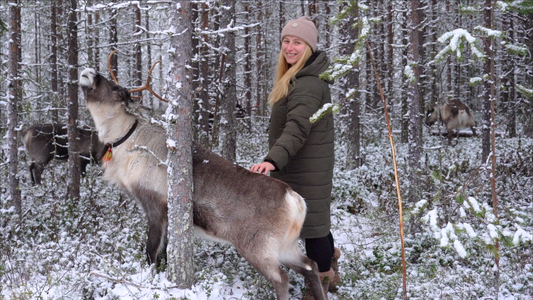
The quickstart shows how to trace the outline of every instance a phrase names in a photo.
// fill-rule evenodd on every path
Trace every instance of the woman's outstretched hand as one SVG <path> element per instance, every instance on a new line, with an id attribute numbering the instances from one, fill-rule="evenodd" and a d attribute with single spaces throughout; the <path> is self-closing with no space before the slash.
<path id="1" fill-rule="evenodd" d="M 268 175 L 269 172 L 275 170 L 275 169 L 274 165 L 268 162 L 261 162 L 263 163 L 253 165 L 250 170 L 251 172 L 256 173 Z"/>

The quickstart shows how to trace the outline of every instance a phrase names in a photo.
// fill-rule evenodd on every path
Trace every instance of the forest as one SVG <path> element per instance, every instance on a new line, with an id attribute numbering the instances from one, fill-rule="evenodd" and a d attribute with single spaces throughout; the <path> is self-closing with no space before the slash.
<path id="1" fill-rule="evenodd" d="M 289 20 L 308 15 L 319 30 L 318 49 L 327 53 L 332 66 L 320 76 L 331 81 L 333 106 L 324 109 L 318 116 L 333 114 L 335 121 L 335 166 L 333 182 L 332 233 L 342 254 L 338 264 L 342 280 L 336 293 L 328 293 L 329 299 L 533 299 L 533 20 L 533 0 L 282 0 L 149 0 L 127 1 L 77 0 L 0 0 L 0 241 L 0 299 L 276 299 L 272 286 L 232 246 L 194 239 L 193 285 L 184 289 L 168 271 L 146 263 L 145 250 L 148 229 L 144 212 L 127 193 L 101 179 L 105 163 L 93 160 L 102 152 L 79 80 L 82 70 L 92 68 L 109 80 L 114 75 L 120 85 L 131 90 L 148 84 L 149 88 L 132 93 L 137 99 L 131 112 L 174 133 L 188 127 L 193 140 L 245 169 L 263 160 L 267 152 L 270 111 L 267 101 L 274 78 L 282 28 Z M 442 121 L 429 126 L 427 113 L 456 101 L 466 104 L 475 124 L 450 133 Z M 39 166 L 31 151 L 49 154 L 44 144 L 24 145 L 27 129 L 43 125 L 54 128 L 53 149 L 57 153 Z M 176 126 L 173 117 L 183 103 L 179 95 L 185 85 L 191 111 L 185 127 Z M 306 287 L 302 275 L 290 270 L 290 299 L 300 299 Z M 177 22 L 186 16 L 187 24 Z"/>

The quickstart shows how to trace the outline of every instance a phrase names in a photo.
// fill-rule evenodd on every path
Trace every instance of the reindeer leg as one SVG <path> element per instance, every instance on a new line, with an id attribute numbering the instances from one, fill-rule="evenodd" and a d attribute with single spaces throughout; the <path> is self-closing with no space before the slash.
<path id="1" fill-rule="evenodd" d="M 289 282 L 287 273 L 281 268 L 276 257 L 269 254 L 257 255 L 262 252 L 258 252 L 252 251 L 250 256 L 247 251 L 251 251 L 249 249 L 245 252 L 239 251 L 251 265 L 269 281 L 273 286 L 275 290 L 277 300 L 289 300 L 289 294 L 288 292 L 289 288 Z"/>
<path id="2" fill-rule="evenodd" d="M 86 174 L 86 169 L 89 162 L 89 161 L 85 159 L 80 157 L 80 172 L 82 176 L 85 176 Z"/>
<path id="3" fill-rule="evenodd" d="M 320 279 L 318 267 L 316 262 L 301 254 L 298 264 L 286 263 L 286 266 L 290 268 L 303 275 L 308 282 L 312 293 L 315 300 L 322 300 L 327 299 L 324 294 L 328 291 L 323 291 L 322 286 Z"/>
<path id="4" fill-rule="evenodd" d="M 282 269 L 280 265 L 280 250 L 277 245 L 273 242 L 278 240 L 276 238 L 268 237 L 268 233 L 267 235 L 255 235 L 250 239 L 246 241 L 237 240 L 231 241 L 239 253 L 261 274 L 271 283 L 275 290 L 277 300 L 289 300 L 289 281 L 287 272 Z"/>
<path id="5" fill-rule="evenodd" d="M 149 217 L 148 222 L 148 226 L 149 228 L 146 249 L 147 258 L 149 263 L 152 264 L 152 263 L 157 264 L 158 262 L 158 256 L 161 248 L 164 243 L 164 239 L 163 235 L 166 234 L 158 220 L 150 219 Z"/>
<path id="6" fill-rule="evenodd" d="M 146 248 L 148 263 L 153 264 L 151 263 L 158 264 L 158 255 L 161 253 L 162 249 L 165 245 L 165 238 L 167 229 L 168 221 L 167 211 L 168 212 L 166 199 L 161 195 L 157 194 L 156 192 L 135 186 L 131 194 L 135 195 L 142 207 L 146 215 L 148 223 L 148 236 Z"/>
<path id="7" fill-rule="evenodd" d="M 167 252 L 163 249 L 165 246 L 165 240 L 168 222 L 167 211 L 167 207 L 165 202 L 165 205 L 159 208 L 159 213 L 152 211 L 151 213 L 147 213 L 149 230 L 146 250 L 149 261 L 149 263 L 154 263 L 157 265 L 161 264 L 161 259 L 159 258 L 159 254 Z"/>
<path id="8" fill-rule="evenodd" d="M 36 183 L 34 173 L 35 164 L 36 163 L 32 162 L 29 167 L 29 172 L 31 181 L 34 186 Z"/>
<path id="9" fill-rule="evenodd" d="M 32 163 L 33 166 L 34 164 L 33 172 L 31 172 L 33 178 L 35 183 L 40 185 L 42 180 L 42 173 L 44 169 L 44 165 L 40 164 L 36 164 Z"/>

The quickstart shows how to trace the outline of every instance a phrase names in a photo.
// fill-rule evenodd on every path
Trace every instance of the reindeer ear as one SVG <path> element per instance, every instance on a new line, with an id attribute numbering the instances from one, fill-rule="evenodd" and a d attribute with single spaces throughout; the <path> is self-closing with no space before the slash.
<path id="1" fill-rule="evenodd" d="M 125 101 L 127 97 L 128 99 L 129 97 L 129 93 L 123 88 L 117 85 L 118 86 L 113 87 L 113 90 L 117 95 L 120 100 Z"/>

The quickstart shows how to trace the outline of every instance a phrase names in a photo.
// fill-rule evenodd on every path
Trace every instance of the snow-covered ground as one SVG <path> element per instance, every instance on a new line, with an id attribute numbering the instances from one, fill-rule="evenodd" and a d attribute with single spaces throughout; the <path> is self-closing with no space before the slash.
<path id="1" fill-rule="evenodd" d="M 45 170 L 43 186 L 33 187 L 23 178 L 22 188 L 24 208 L 23 226 L 16 226 L 9 209 L 2 210 L 2 244 L 0 248 L 0 299 L 276 299 L 270 284 L 228 245 L 198 240 L 195 247 L 196 282 L 191 289 L 181 290 L 168 280 L 165 272 L 158 272 L 145 263 L 144 248 L 146 229 L 143 213 L 129 198 L 101 181 L 96 167 L 89 168 L 92 174 L 83 179 L 82 198 L 77 204 L 66 201 L 66 164 L 54 163 Z M 480 166 L 480 138 L 461 138 L 456 147 L 441 147 L 445 140 L 429 136 L 424 145 L 423 166 L 429 170 L 423 178 L 427 205 L 416 215 L 412 214 L 415 204 L 404 203 L 404 224 L 407 232 L 419 232 L 415 235 L 406 234 L 405 241 L 407 264 L 407 290 L 410 299 L 533 299 L 533 263 L 531 243 L 527 238 L 533 231 L 532 172 L 522 166 L 533 161 L 533 141 L 526 139 L 502 139 L 498 145 L 500 172 L 505 174 L 498 178 L 499 213 L 500 221 L 496 229 L 510 236 L 510 242 L 502 240 L 500 244 L 500 276 L 495 278 L 495 251 L 493 245 L 484 239 L 484 234 L 490 235 L 486 214 L 478 216 L 464 208 L 464 199 L 457 196 L 458 191 L 484 205 L 490 198 L 490 185 Z M 330 299 L 402 299 L 402 266 L 398 206 L 392 170 L 390 143 L 386 136 L 379 136 L 363 148 L 366 163 L 356 170 L 344 170 L 345 145 L 338 143 L 334 190 L 333 216 L 333 234 L 342 253 L 339 264 L 343 281 L 337 293 L 328 295 Z M 266 151 L 264 127 L 259 126 L 249 132 L 240 130 L 238 163 L 246 167 L 261 160 Z M 409 187 L 405 177 L 406 147 L 398 143 L 397 151 L 402 193 L 407 193 Z M 304 288 L 303 277 L 290 270 L 291 299 L 299 299 Z M 450 233 L 461 246 L 441 245 L 446 226 L 459 229 Z M 421 219 L 432 211 L 436 214 L 435 224 L 424 223 Z M 521 227 L 525 238 L 516 245 L 511 242 Z M 5 189 L 2 193 L 2 208 L 9 208 Z M 460 224 L 471 226 L 472 230 L 460 230 Z M 23 162 L 20 172 L 27 173 Z"/>

